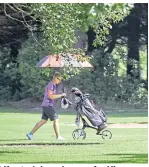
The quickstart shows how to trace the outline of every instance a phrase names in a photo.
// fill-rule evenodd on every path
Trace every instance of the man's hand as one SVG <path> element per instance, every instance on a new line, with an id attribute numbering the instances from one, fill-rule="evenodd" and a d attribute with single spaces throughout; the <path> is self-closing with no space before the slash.
<path id="1" fill-rule="evenodd" d="M 62 93 L 61 95 L 62 97 L 66 97 L 66 93 Z"/>
<path id="2" fill-rule="evenodd" d="M 55 99 L 62 98 L 60 97 L 65 97 L 66 95 L 66 93 L 57 94 L 53 94 L 53 91 L 49 90 L 48 91 L 48 96 L 49 98 L 54 100 Z"/>

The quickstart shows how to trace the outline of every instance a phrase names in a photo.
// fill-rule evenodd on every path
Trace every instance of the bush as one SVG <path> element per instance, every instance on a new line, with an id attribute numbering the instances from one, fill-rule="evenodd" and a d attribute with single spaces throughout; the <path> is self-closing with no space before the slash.
<path id="1" fill-rule="evenodd" d="M 139 105 L 143 106 L 144 108 L 147 107 L 147 90 L 143 88 L 143 86 L 140 82 L 139 80 L 133 80 L 129 77 L 124 75 L 120 76 L 118 74 L 118 61 L 115 59 L 109 54 L 104 55 L 104 52 L 100 50 L 96 50 L 93 54 L 94 59 L 92 61 L 93 67 L 94 65 L 94 70 L 84 69 L 82 71 L 79 75 L 74 77 L 70 83 L 70 85 L 75 86 L 79 88 L 85 92 L 91 94 L 91 98 L 97 102 L 101 103 L 106 101 L 121 102 L 127 103 L 135 106 L 139 107 Z"/>

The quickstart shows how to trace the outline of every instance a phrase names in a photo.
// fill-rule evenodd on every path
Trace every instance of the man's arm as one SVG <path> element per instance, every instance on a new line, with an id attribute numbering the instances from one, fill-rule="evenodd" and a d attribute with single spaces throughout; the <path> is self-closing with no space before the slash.
<path id="1" fill-rule="evenodd" d="M 52 90 L 48 90 L 48 97 L 53 100 L 56 99 L 60 98 L 64 96 L 66 96 L 66 94 L 65 93 L 57 94 L 53 94 L 53 91 Z"/>

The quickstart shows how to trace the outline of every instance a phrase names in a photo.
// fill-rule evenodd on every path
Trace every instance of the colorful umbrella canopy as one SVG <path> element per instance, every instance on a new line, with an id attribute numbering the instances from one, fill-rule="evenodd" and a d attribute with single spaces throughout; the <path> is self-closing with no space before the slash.
<path id="1" fill-rule="evenodd" d="M 39 67 L 70 67 L 68 66 L 75 67 L 83 68 L 86 67 L 92 67 L 90 68 L 94 67 L 87 61 L 78 61 L 80 55 L 70 54 L 69 53 L 67 54 L 51 55 L 45 57 L 38 62 L 36 66 Z"/>

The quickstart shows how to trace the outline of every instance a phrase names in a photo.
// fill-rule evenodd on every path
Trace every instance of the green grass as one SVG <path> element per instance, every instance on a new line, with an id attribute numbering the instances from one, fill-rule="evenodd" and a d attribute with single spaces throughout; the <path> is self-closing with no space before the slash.
<path id="1" fill-rule="evenodd" d="M 112 132 L 113 136 L 111 140 L 103 140 L 101 136 L 97 136 L 95 130 L 91 129 L 85 129 L 87 136 L 85 140 L 74 140 L 72 137 L 72 133 L 76 126 L 74 125 L 75 115 L 74 113 L 67 112 L 59 114 L 60 120 L 60 128 L 61 134 L 68 140 L 62 141 L 56 141 L 55 138 L 53 129 L 50 121 L 36 132 L 34 136 L 34 140 L 32 141 L 27 140 L 25 134 L 30 131 L 37 121 L 39 121 L 41 116 L 40 113 L 21 112 L 21 110 L 17 110 L 0 108 L 0 163 L 148 163 L 148 129 L 146 128 L 107 128 Z M 107 113 L 108 117 L 108 124 L 117 123 L 144 123 L 148 122 L 147 112 L 136 112 L 112 112 Z"/>

